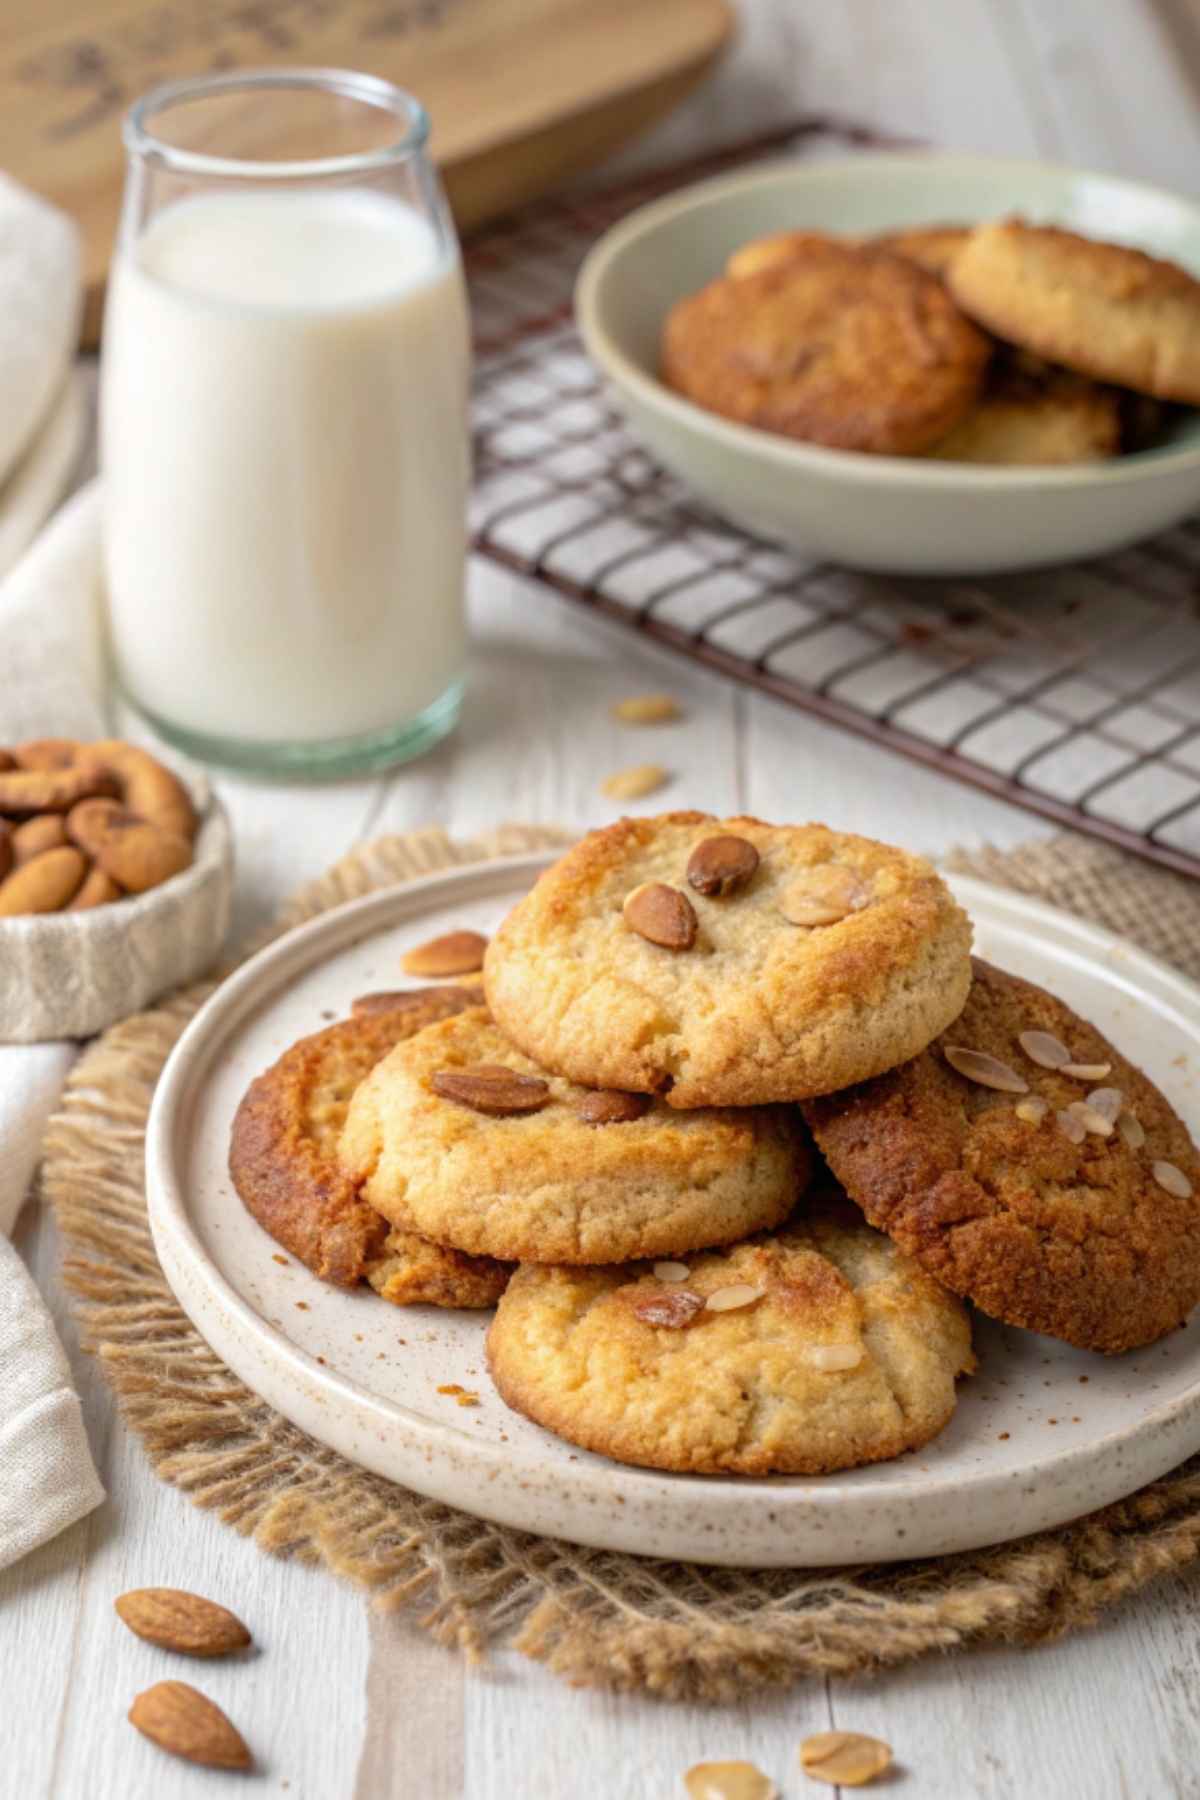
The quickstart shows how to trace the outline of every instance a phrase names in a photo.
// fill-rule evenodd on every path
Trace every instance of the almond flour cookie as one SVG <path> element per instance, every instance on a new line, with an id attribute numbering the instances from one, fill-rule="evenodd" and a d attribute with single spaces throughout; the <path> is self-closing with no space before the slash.
<path id="1" fill-rule="evenodd" d="M 1055 227 L 1035 226 L 1015 217 L 978 228 L 954 260 L 946 278 L 953 296 L 966 313 L 997 335 L 1078 372 L 1159 398 L 1200 405 L 1200 283 L 1179 266 L 1126 247 L 1095 241 Z"/>
<path id="2" fill-rule="evenodd" d="M 1123 422 L 1122 396 L 1117 389 L 1052 366 L 1023 352 L 1001 352 L 994 360 L 985 390 L 978 404 L 931 453 L 936 459 L 994 465 L 1059 465 L 1103 460 L 1118 454 L 1122 448 Z"/>
<path id="3" fill-rule="evenodd" d="M 409 1230 L 394 1228 L 367 1204 L 337 1164 L 337 1143 L 352 1093 L 371 1068 L 398 1043 L 476 1000 L 459 988 L 444 987 L 393 994 L 389 1010 L 365 1010 L 298 1042 L 251 1085 L 236 1114 L 231 1137 L 230 1168 L 234 1185 L 247 1208 L 272 1237 L 324 1280 L 352 1288 L 364 1279 L 395 1305 L 424 1303 L 449 1307 L 493 1306 L 511 1271 L 506 1267 L 435 1244 Z"/>
<path id="4" fill-rule="evenodd" d="M 976 401 L 990 354 L 990 342 L 963 316 L 940 281 L 906 259 L 831 241 L 798 245 L 786 262 L 742 278 L 723 277 L 673 307 L 664 331 L 662 366 L 666 383 L 705 409 L 746 425 L 837 448 L 896 455 L 919 454 L 944 437 Z"/>
<path id="5" fill-rule="evenodd" d="M 964 225 L 934 225 L 912 227 L 881 235 L 871 240 L 872 247 L 909 260 L 943 280 L 951 264 L 963 248 L 971 234 L 971 227 Z"/>
<path id="6" fill-rule="evenodd" d="M 940 1039 L 909 1064 L 853 1090 L 808 1104 L 804 1112 L 833 1170 L 869 1218 L 944 1284 L 1003 1321 L 1095 1350 L 1116 1353 L 1152 1342 L 1183 1322 L 1200 1297 L 1200 1163 L 1186 1128 L 1151 1082 L 1065 1004 L 1028 982 L 979 962 L 964 1013 Z"/>
<path id="7" fill-rule="evenodd" d="M 495 1018 L 507 1035 L 541 1063 L 589 1085 L 661 1092 L 672 1107 L 747 1106 L 831 1092 L 915 1055 L 961 1011 L 970 982 L 970 923 L 930 864 L 917 856 L 819 825 L 777 827 L 749 817 L 720 820 L 695 811 L 621 821 L 582 840 L 539 879 L 494 935 L 485 963 L 485 985 Z"/>
<path id="8" fill-rule="evenodd" d="M 725 275 L 737 279 L 758 274 L 769 268 L 780 266 L 815 248 L 820 250 L 829 245 L 851 245 L 856 241 L 849 238 L 836 238 L 828 234 L 814 231 L 792 230 L 772 234 L 752 240 L 742 246 L 729 257 L 725 266 Z"/>
<path id="9" fill-rule="evenodd" d="M 506 1404 L 571 1442 L 623 1462 L 690 1473 L 817 1474 L 884 1460 L 930 1441 L 954 1413 L 956 1377 L 974 1368 L 969 1328 L 963 1306 L 845 1204 L 825 1196 L 801 1207 L 781 1232 L 675 1264 L 581 1269 L 529 1266 L 518 1269 L 490 1326 L 487 1349 L 493 1379 Z"/>
<path id="10" fill-rule="evenodd" d="M 678 1115 L 643 1095 L 622 1092 L 596 1093 L 546 1073 L 508 1042 L 481 1007 L 468 1010 L 399 1045 L 360 1086 L 351 1103 L 340 1145 L 343 1168 L 372 1207 L 399 1225 L 474 1254 L 529 1262 L 605 1263 L 649 1255 L 669 1255 L 731 1241 L 782 1221 L 808 1177 L 808 1159 L 790 1113 L 781 1107 Z"/>

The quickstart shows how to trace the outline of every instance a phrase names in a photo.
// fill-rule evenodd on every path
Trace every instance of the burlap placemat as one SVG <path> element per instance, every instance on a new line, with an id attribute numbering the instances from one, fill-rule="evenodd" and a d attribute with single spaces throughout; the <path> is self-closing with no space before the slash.
<path id="1" fill-rule="evenodd" d="M 503 1639 L 576 1682 L 722 1702 L 818 1673 L 852 1673 L 989 1641 L 1043 1642 L 1095 1621 L 1101 1612 L 1160 1573 L 1192 1563 L 1200 1541 L 1200 1457 L 1127 1500 L 1068 1527 L 983 1553 L 905 1564 L 831 1571 L 727 1571 L 587 1550 L 489 1525 L 364 1473 L 287 1423 L 225 1368 L 178 1307 L 153 1254 L 141 1178 L 141 1140 L 154 1084 L 173 1042 L 215 984 L 210 981 L 110 1030 L 79 1060 L 47 1138 L 42 1188 L 56 1215 L 84 1342 L 98 1358 L 157 1474 L 273 1553 L 318 1563 L 368 1589 L 387 1608 L 410 1605 L 426 1627 L 473 1658 Z M 1065 837 L 1014 852 L 955 856 L 953 864 L 1099 920 L 1200 978 L 1200 889 L 1101 846 Z M 555 833 L 512 828 L 470 845 L 433 831 L 382 840 L 355 853 L 294 897 L 270 936 L 353 896 L 445 866 L 560 842 Z"/>

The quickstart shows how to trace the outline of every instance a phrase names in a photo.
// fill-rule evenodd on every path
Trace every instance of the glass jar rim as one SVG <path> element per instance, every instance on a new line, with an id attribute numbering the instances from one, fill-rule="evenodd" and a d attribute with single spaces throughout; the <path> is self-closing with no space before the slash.
<path id="1" fill-rule="evenodd" d="M 126 150 L 176 173 L 215 177 L 246 177 L 263 181 L 348 175 L 370 171 L 401 161 L 421 151 L 429 138 L 430 120 L 425 108 L 414 95 L 379 76 L 329 67 L 250 68 L 172 80 L 151 88 L 127 111 L 122 127 Z M 227 157 L 174 145 L 155 134 L 150 119 L 182 102 L 257 88 L 322 91 L 391 113 L 401 129 L 395 141 L 373 149 L 349 154 L 290 161 L 268 161 Z"/>

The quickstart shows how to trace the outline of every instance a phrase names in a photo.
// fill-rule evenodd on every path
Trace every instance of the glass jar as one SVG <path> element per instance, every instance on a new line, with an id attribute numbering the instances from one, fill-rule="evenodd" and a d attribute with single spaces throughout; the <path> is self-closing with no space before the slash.
<path id="1" fill-rule="evenodd" d="M 428 121 L 417 100 L 380 79 L 328 69 L 237 72 L 168 84 L 141 99 L 126 119 L 127 181 L 104 324 L 100 413 L 105 555 L 113 665 L 124 693 L 165 738 L 202 759 L 276 775 L 332 776 L 389 765 L 419 754 L 454 727 L 462 694 L 469 348 L 466 300 L 456 236 L 427 149 Z"/>

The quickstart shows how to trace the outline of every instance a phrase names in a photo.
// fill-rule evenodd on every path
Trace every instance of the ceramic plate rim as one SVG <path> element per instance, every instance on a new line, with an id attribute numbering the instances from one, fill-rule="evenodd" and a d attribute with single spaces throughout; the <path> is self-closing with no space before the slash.
<path id="1" fill-rule="evenodd" d="M 210 1257 L 189 1215 L 184 1181 L 172 1157 L 191 1097 L 202 1085 L 216 1047 L 238 1031 L 248 1013 L 270 1002 L 289 973 L 307 969 L 358 941 L 432 909 L 444 890 L 478 899 L 512 892 L 552 863 L 561 852 L 544 850 L 453 867 L 340 904 L 297 927 L 255 954 L 220 985 L 182 1032 L 160 1075 L 147 1123 L 145 1152 L 147 1208 L 156 1250 L 171 1288 L 201 1335 L 212 1342 L 203 1313 L 180 1276 L 198 1277 L 209 1304 L 230 1314 L 262 1359 L 333 1401 L 349 1404 L 394 1431 L 398 1423 L 427 1446 L 452 1450 L 486 1475 L 498 1466 L 512 1468 L 513 1457 L 496 1446 L 473 1440 L 397 1401 L 386 1401 L 286 1339 L 234 1289 Z M 880 1496 L 867 1486 L 846 1487 L 835 1473 L 800 1487 L 789 1478 L 704 1477 L 581 1460 L 554 1470 L 570 1498 L 629 1499 L 633 1494 L 695 1512 L 738 1515 L 746 1506 L 766 1505 L 785 1518 L 789 1510 L 834 1520 L 847 1508 L 878 1506 Z M 1110 1448 L 1170 1434 L 1170 1449 L 1153 1471 L 1096 1498 L 1096 1507 L 1117 1500 L 1200 1449 L 1200 1378 L 1193 1387 L 1152 1407 L 1134 1422 L 1077 1445 L 1055 1450 L 1016 1471 L 981 1471 L 968 1477 L 920 1470 L 892 1478 L 886 1498 L 897 1503 L 959 1494 L 972 1513 L 1014 1483 L 1083 1472 Z M 1118 951 L 1130 993 L 1153 991 L 1200 1043 L 1200 988 L 1172 967 L 1107 930 L 1036 899 L 952 872 L 946 877 L 963 903 L 1038 930 L 1038 936 L 1092 959 Z M 578 1530 L 557 1535 L 602 1548 L 639 1550 L 621 1531 L 584 1520 Z M 968 1531 L 950 1548 L 961 1551 L 1048 1528 L 1076 1515 L 1051 1510 L 1049 1516 L 998 1537 Z M 824 1544 L 816 1555 L 753 1559 L 752 1566 L 813 1566 L 843 1562 L 847 1556 Z M 212 1346 L 249 1386 L 263 1377 L 218 1342 Z M 879 1561 L 946 1552 L 923 1551 L 911 1533 L 903 1546 L 880 1551 Z M 502 1507 L 465 1509 L 522 1529 L 522 1518 Z M 330 1437 L 278 1406 L 299 1427 L 328 1445 Z M 690 1560 L 736 1563 L 736 1554 L 706 1557 L 688 1549 Z M 1177 1438 L 1190 1421 L 1193 1433 L 1181 1450 Z M 646 1554 L 673 1555 L 669 1549 L 656 1548 Z"/>
<path id="2" fill-rule="evenodd" d="M 980 466 L 867 453 L 798 442 L 723 418 L 678 395 L 650 375 L 622 349 L 609 328 L 600 299 L 601 284 L 610 267 L 629 245 L 669 220 L 732 193 L 768 185 L 814 185 L 859 173 L 869 178 L 925 160 L 945 168 L 1065 177 L 1100 182 L 1191 212 L 1200 234 L 1200 205 L 1182 194 L 1100 171 L 1033 159 L 952 153 L 916 148 L 834 158 L 809 164 L 791 159 L 772 159 L 748 169 L 710 177 L 640 206 L 608 229 L 592 247 L 580 267 L 574 290 L 575 315 L 586 349 L 606 377 L 636 394 L 643 404 L 741 454 L 765 459 L 798 472 L 815 472 L 851 482 L 880 483 L 952 492 L 1090 489 L 1142 481 L 1200 467 L 1200 443 L 1159 446 L 1148 452 L 1130 452 L 1112 461 L 1064 466 Z"/>

